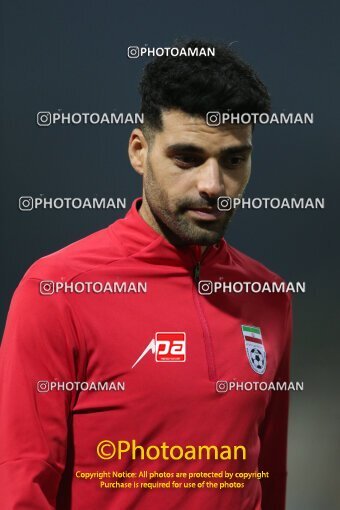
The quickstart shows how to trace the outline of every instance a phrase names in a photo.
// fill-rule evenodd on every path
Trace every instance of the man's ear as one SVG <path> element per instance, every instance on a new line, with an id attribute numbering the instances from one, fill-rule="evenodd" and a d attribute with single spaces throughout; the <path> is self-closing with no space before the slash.
<path id="1" fill-rule="evenodd" d="M 130 161 L 132 166 L 140 175 L 144 175 L 146 164 L 148 152 L 148 144 L 143 133 L 141 129 L 137 128 L 132 131 L 130 136 L 128 148 L 128 153 Z"/>

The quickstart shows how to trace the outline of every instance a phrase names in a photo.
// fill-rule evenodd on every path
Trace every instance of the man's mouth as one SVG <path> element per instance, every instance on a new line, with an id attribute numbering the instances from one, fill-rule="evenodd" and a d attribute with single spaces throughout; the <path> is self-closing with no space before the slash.
<path id="1" fill-rule="evenodd" d="M 220 210 L 216 208 L 218 207 L 200 207 L 196 208 L 192 207 L 187 209 L 191 217 L 198 219 L 210 221 L 215 221 L 225 214 L 225 212 Z"/>

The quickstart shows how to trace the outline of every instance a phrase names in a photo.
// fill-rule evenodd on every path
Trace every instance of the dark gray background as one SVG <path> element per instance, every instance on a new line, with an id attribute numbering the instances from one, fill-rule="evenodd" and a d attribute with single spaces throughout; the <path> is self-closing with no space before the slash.
<path id="1" fill-rule="evenodd" d="M 309 196 L 326 198 L 326 210 L 239 211 L 227 235 L 229 242 L 265 264 L 288 280 L 306 280 L 308 293 L 294 297 L 294 348 L 292 362 L 292 380 L 305 381 L 305 392 L 291 395 L 288 500 L 288 510 L 335 508 L 340 501 L 336 480 L 339 451 L 339 422 L 337 378 L 339 367 L 339 342 L 335 334 L 337 276 L 339 247 L 337 210 L 339 181 L 338 164 L 339 6 L 334 2 L 301 1 L 286 3 L 218 1 L 200 4 L 196 1 L 144 2 L 83 1 L 63 2 L 18 0 L 4 3 L 2 54 L 3 113 L 1 122 L 2 200 L 2 289 L 1 328 L 4 323 L 12 293 L 26 269 L 38 258 L 107 225 L 123 215 L 125 211 L 56 210 L 18 211 L 18 199 L 21 195 L 128 197 L 128 206 L 141 189 L 140 179 L 130 167 L 127 155 L 127 143 L 131 126 L 54 126 L 39 129 L 35 121 L 37 111 L 92 112 L 138 112 L 137 83 L 146 59 L 127 59 L 126 50 L 130 45 L 170 46 L 176 37 L 197 37 L 228 43 L 235 40 L 234 48 L 255 67 L 271 92 L 274 112 L 315 112 L 314 126 L 264 126 L 256 129 L 252 179 L 248 188 L 248 196 Z"/>

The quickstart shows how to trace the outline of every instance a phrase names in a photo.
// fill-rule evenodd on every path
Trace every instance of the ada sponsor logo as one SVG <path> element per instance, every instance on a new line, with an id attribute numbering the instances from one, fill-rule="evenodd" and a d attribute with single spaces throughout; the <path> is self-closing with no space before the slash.
<path id="1" fill-rule="evenodd" d="M 155 336 L 148 345 L 133 365 L 133 369 L 150 350 L 155 356 L 155 362 L 186 362 L 186 334 L 183 332 L 157 332 Z"/>
<path id="2" fill-rule="evenodd" d="M 262 341 L 262 337 L 260 328 L 253 326 L 242 325 L 241 327 L 245 343 L 245 347 L 247 355 L 251 368 L 257 373 L 263 375 L 266 369 L 266 352 Z"/>

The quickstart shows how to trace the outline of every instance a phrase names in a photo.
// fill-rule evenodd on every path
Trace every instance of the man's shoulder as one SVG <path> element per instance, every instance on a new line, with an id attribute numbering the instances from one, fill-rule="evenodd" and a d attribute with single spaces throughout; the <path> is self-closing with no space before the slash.
<path id="1" fill-rule="evenodd" d="M 236 248 L 228 244 L 228 248 L 231 259 L 232 265 L 238 268 L 241 273 L 250 281 L 271 282 L 284 282 L 284 279 L 279 275 L 271 270 L 263 264 L 257 260 L 253 258 Z"/>
<path id="2" fill-rule="evenodd" d="M 46 256 L 42 257 L 33 263 L 24 275 L 23 279 L 56 280 L 69 281 L 81 274 L 88 272 L 113 261 L 122 256 L 120 250 L 120 245 L 114 237 L 112 230 L 109 226 L 88 235 Z"/>

